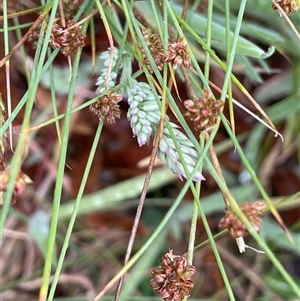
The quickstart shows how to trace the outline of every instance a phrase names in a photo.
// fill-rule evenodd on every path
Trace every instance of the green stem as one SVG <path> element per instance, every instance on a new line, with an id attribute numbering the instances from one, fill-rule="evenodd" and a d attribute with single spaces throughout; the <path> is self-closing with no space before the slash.
<path id="1" fill-rule="evenodd" d="M 74 60 L 68 95 L 62 138 L 57 173 L 57 179 L 55 184 L 53 205 L 52 209 L 51 220 L 46 256 L 43 273 L 43 277 L 42 284 L 40 290 L 39 296 L 39 300 L 42 301 L 46 300 L 47 296 L 50 279 L 51 272 L 51 268 L 53 261 L 55 246 L 56 233 L 58 221 L 59 210 L 62 191 L 63 184 L 64 172 L 66 164 L 66 157 L 68 142 L 70 123 L 72 104 L 75 91 L 75 85 L 77 76 L 78 68 L 81 56 L 82 48 L 76 55 Z M 83 33 L 87 27 L 87 22 L 83 28 Z M 55 18 L 56 9 L 50 14 L 54 13 Z M 56 1 L 56 8 L 57 10 L 58 1 Z"/>
<path id="2" fill-rule="evenodd" d="M 221 96 L 221 100 L 225 101 L 226 96 L 228 89 L 229 82 L 231 77 L 231 74 L 235 57 L 236 50 L 237 44 L 239 37 L 240 30 L 242 23 L 247 0 L 242 0 L 240 5 L 234 34 L 231 46 L 231 51 L 229 56 L 229 60 L 228 60 L 226 72 Z"/>
<path id="3" fill-rule="evenodd" d="M 68 228 L 65 237 L 61 252 L 55 272 L 54 277 L 48 297 L 48 301 L 53 300 L 60 273 L 61 273 L 62 268 L 65 258 L 66 253 L 69 246 L 70 239 L 79 209 L 79 206 L 81 202 L 84 191 L 88 178 L 91 166 L 92 166 L 93 160 L 97 147 L 103 127 L 103 123 L 100 123 L 97 129 L 91 149 L 87 162 L 82 179 L 77 197 L 75 201 Z"/>
<path id="4" fill-rule="evenodd" d="M 211 33 L 212 25 L 213 6 L 213 1 L 208 1 L 207 21 L 206 32 L 206 39 L 207 47 L 210 48 L 211 46 L 211 37 L 212 31 Z M 209 80 L 210 64 L 210 55 L 208 51 L 206 51 L 205 54 L 205 59 L 204 74 L 207 81 Z"/>
<path id="5" fill-rule="evenodd" d="M 195 245 L 195 240 L 197 227 L 198 213 L 198 208 L 197 201 L 200 202 L 201 181 L 196 183 L 195 188 L 196 198 L 194 198 L 193 211 L 191 219 L 191 224 L 189 240 L 188 249 L 187 260 L 187 264 L 192 265 Z M 204 132 L 200 134 L 200 145 L 203 149 L 204 146 L 205 136 Z M 200 166 L 200 170 L 202 170 L 202 166 Z"/>

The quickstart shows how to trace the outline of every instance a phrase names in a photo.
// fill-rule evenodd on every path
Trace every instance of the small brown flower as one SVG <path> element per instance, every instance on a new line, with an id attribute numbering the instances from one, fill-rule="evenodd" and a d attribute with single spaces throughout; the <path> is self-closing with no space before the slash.
<path id="1" fill-rule="evenodd" d="M 173 43 L 169 43 L 167 51 L 167 53 L 164 60 L 166 63 L 171 62 L 173 62 L 173 68 L 175 69 L 182 65 L 186 68 L 189 69 L 191 66 L 191 60 L 190 58 L 186 47 L 187 45 L 185 40 L 180 40 L 180 41 Z"/>
<path id="2" fill-rule="evenodd" d="M 31 184 L 32 180 L 25 174 L 23 172 L 19 171 L 19 172 L 16 179 L 14 184 L 14 188 L 12 198 L 12 203 L 14 203 L 18 197 L 22 196 L 25 192 L 26 184 Z M 10 172 L 11 174 L 11 169 L 9 168 L 5 168 L 4 170 L 0 170 L 0 204 L 1 206 L 3 202 L 2 198 L 7 189 L 7 186 L 9 182 Z"/>
<path id="3" fill-rule="evenodd" d="M 164 49 L 163 44 L 160 37 L 156 34 L 152 34 L 148 32 L 144 27 L 142 31 L 144 37 L 147 45 L 153 58 L 155 63 L 160 71 L 163 70 L 164 62 Z M 143 59 L 144 64 L 146 65 L 150 73 L 153 73 L 153 70 L 150 64 L 148 57 L 147 57 L 143 48 L 141 48 Z"/>
<path id="4" fill-rule="evenodd" d="M 248 235 L 249 233 L 247 229 L 241 220 L 229 209 L 228 209 L 225 216 L 220 220 L 219 225 L 220 228 L 227 228 L 232 237 L 236 238 Z M 261 218 L 263 214 L 262 210 L 265 208 L 265 203 L 261 202 L 249 203 L 251 202 L 246 202 L 240 206 L 241 211 L 243 212 L 250 222 L 254 228 L 256 232 L 260 231 Z"/>
<path id="5" fill-rule="evenodd" d="M 86 36 L 81 32 L 81 28 L 75 24 L 74 20 L 68 20 L 66 28 L 63 28 L 59 20 L 57 19 L 53 26 L 50 38 L 50 44 L 54 49 L 61 47 L 61 51 L 64 55 L 68 55 L 78 53 L 79 49 L 85 47 L 85 40 Z"/>
<path id="6" fill-rule="evenodd" d="M 81 32 L 81 28 L 72 20 L 67 21 L 66 29 L 62 27 L 60 19 L 56 19 L 53 25 L 50 37 L 50 44 L 53 49 L 57 48 L 61 48 L 61 52 L 65 55 L 75 54 L 82 48 L 85 46 L 85 42 L 86 36 Z M 41 25 L 39 25 L 28 38 L 28 41 L 33 43 L 33 47 L 36 48 L 38 40 L 40 35 Z M 47 26 L 43 29 L 47 31 Z"/>
<path id="7" fill-rule="evenodd" d="M 189 120 L 193 121 L 195 130 L 201 131 L 204 130 L 209 131 L 216 125 L 218 116 L 220 111 L 224 104 L 221 100 L 215 100 L 211 98 L 209 91 L 204 89 L 203 92 L 203 97 L 192 100 L 189 99 L 184 101 L 184 105 L 187 111 L 184 115 Z"/>
<path id="8" fill-rule="evenodd" d="M 299 7 L 296 1 L 294 0 L 275 0 L 275 1 L 283 10 L 286 14 L 290 14 L 291 13 L 294 11 L 298 11 Z M 273 4 L 272 7 L 275 10 L 277 10 L 277 8 L 275 4 Z"/>
<path id="9" fill-rule="evenodd" d="M 90 106 L 90 112 L 98 117 L 100 121 L 104 121 L 111 125 L 115 124 L 115 118 L 120 118 L 121 112 L 119 108 L 118 102 L 120 102 L 123 98 L 124 97 L 120 94 L 114 94 L 110 95 L 104 95 L 99 101 L 95 103 Z"/>
<path id="10" fill-rule="evenodd" d="M 161 266 L 159 268 L 151 269 L 150 272 L 152 275 L 152 279 L 150 283 L 151 287 L 166 301 L 181 301 L 185 297 L 189 297 L 190 291 L 193 287 L 193 283 L 191 279 L 196 272 L 195 267 L 191 265 L 187 265 L 186 260 L 184 257 L 177 255 L 173 255 L 173 251 L 171 250 L 160 259 Z"/>

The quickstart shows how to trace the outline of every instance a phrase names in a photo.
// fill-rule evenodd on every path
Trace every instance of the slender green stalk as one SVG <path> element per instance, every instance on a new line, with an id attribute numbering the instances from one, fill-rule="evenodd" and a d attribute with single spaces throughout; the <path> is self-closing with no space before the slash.
<path id="1" fill-rule="evenodd" d="M 239 10 L 238 16 L 233 38 L 231 44 L 231 50 L 228 62 L 227 63 L 226 73 L 225 75 L 222 92 L 221 96 L 221 100 L 225 101 L 226 96 L 228 89 L 229 83 L 231 76 L 231 72 L 232 70 L 235 57 L 236 49 L 240 31 L 241 25 L 242 25 L 243 17 L 247 1 L 248 0 L 242 0 L 240 5 Z"/>
<path id="2" fill-rule="evenodd" d="M 59 158 L 56 184 L 55 182 L 54 197 L 52 211 L 50 228 L 48 241 L 46 257 L 43 273 L 43 279 L 39 295 L 40 301 L 46 300 L 50 280 L 51 270 L 53 259 L 55 247 L 55 242 L 57 226 L 59 210 L 63 184 L 64 173 L 66 162 L 66 156 L 68 144 L 69 131 L 70 123 L 71 111 L 75 89 L 75 85 L 77 76 L 78 68 L 81 56 L 81 49 L 76 55 L 74 61 L 70 83 L 69 91 L 64 122 L 61 147 L 60 151 Z M 55 17 L 56 10 L 52 11 Z M 55 4 L 57 5 L 58 7 L 58 0 Z M 50 19 L 51 21 L 52 13 Z M 85 30 L 87 25 L 85 25 Z M 50 29 L 51 25 L 49 24 Z M 50 37 L 50 31 L 49 34 Z"/>
<path id="3" fill-rule="evenodd" d="M 235 299 L 232 289 L 231 283 L 230 283 L 221 258 L 216 245 L 214 237 L 212 234 L 211 230 L 204 211 L 200 202 L 196 200 L 202 221 L 206 231 L 211 246 L 214 254 L 221 274 L 228 294 L 229 299 L 232 301 L 236 300 Z"/>
<path id="4" fill-rule="evenodd" d="M 212 47 L 211 46 L 211 44 L 212 30 L 211 32 L 212 26 L 213 7 L 213 1 L 209 0 L 208 3 L 207 17 L 206 36 L 206 43 L 208 48 Z M 206 51 L 205 53 L 205 57 L 204 74 L 207 81 L 209 80 L 210 66 L 210 53 Z"/>
<path id="5" fill-rule="evenodd" d="M 227 65 L 230 59 L 230 53 L 231 49 L 230 44 L 231 46 L 230 39 L 230 22 L 231 18 L 230 11 L 230 1 L 225 1 L 225 11 L 226 25 L 225 23 L 226 29 L 226 51 L 227 57 L 226 55 Z M 234 129 L 235 127 L 234 111 L 233 107 L 232 96 L 232 85 L 230 79 L 228 82 L 228 87 L 227 91 L 228 95 L 228 103 L 230 119 L 230 123 L 232 128 Z"/>
<path id="6" fill-rule="evenodd" d="M 77 196 L 76 200 L 74 204 L 73 210 L 67 230 L 62 248 L 61 252 L 56 269 L 54 275 L 53 281 L 49 293 L 47 300 L 49 301 L 53 300 L 59 277 L 64 263 L 65 257 L 69 244 L 73 229 L 79 209 L 79 207 L 89 175 L 90 169 L 92 165 L 95 153 L 96 153 L 97 146 L 99 142 L 103 126 L 103 123 L 100 123 L 95 134 L 94 140 L 91 149 L 87 162 L 82 179 Z"/>
<path id="7" fill-rule="evenodd" d="M 165 22 L 167 17 L 166 14 L 164 7 L 163 10 L 163 18 L 164 22 L 163 23 L 164 25 L 162 29 L 161 23 L 161 19 L 158 14 L 157 9 L 157 1 L 153 0 L 151 0 L 151 6 L 154 16 L 157 27 L 159 32 L 159 37 L 160 35 L 165 47 L 165 40 L 167 40 L 168 35 L 165 29 L 168 25 L 169 24 Z"/>
<path id="8" fill-rule="evenodd" d="M 5 72 L 6 94 L 7 114 L 10 115 L 12 110 L 11 103 L 11 91 L 10 86 L 11 88 L 10 79 L 10 63 L 8 59 L 5 64 Z M 3 13 L 4 21 L 3 19 L 4 35 L 4 53 L 6 56 L 9 52 L 9 45 L 8 28 L 7 1 L 5 0 L 3 2 Z M 9 126 L 9 141 L 11 149 L 12 149 L 12 134 L 13 130 L 12 125 L 11 123 Z"/>
<path id="9" fill-rule="evenodd" d="M 51 95 L 52 105 L 54 117 L 57 117 L 58 115 L 57 103 L 56 94 L 55 84 L 54 71 L 54 69 L 52 63 L 49 67 L 50 79 L 51 83 Z M 59 144 L 61 144 L 61 133 L 60 126 L 58 120 L 56 120 L 55 124 L 57 136 L 58 138 Z M 49 56 L 51 56 L 51 51 L 52 50 L 48 49 Z"/>
<path id="10" fill-rule="evenodd" d="M 193 206 L 193 211 L 191 219 L 191 223 L 189 240 L 188 249 L 187 260 L 187 264 L 192 265 L 193 261 L 193 257 L 195 245 L 196 232 L 197 228 L 198 212 L 198 207 L 197 202 L 201 202 L 200 201 L 201 182 L 197 182 L 195 186 L 195 191 L 198 197 L 194 199 Z M 200 133 L 200 145 L 203 149 L 204 145 L 205 137 L 204 133 Z M 200 169 L 201 171 L 202 167 L 200 164 Z"/>

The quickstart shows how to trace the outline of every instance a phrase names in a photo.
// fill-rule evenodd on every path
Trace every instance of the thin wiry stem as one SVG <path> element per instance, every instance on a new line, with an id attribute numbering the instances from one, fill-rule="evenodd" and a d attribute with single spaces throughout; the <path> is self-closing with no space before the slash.
<path id="1" fill-rule="evenodd" d="M 213 145 L 211 143 L 209 150 L 213 165 L 214 165 L 215 169 L 223 183 L 226 185 L 226 182 L 221 169 L 218 158 L 215 152 Z M 223 193 L 223 196 L 225 204 L 225 210 L 230 207 L 226 194 Z M 206 140 L 208 140 L 209 139 L 209 135 L 206 131 Z"/>

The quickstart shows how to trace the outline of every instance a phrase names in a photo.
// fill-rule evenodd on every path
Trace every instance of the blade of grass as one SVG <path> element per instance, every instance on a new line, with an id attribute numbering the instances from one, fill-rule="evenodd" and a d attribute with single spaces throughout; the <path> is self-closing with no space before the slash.
<path id="1" fill-rule="evenodd" d="M 84 172 L 79 189 L 76 200 L 75 199 L 74 206 L 72 212 L 62 248 L 56 268 L 54 275 L 53 281 L 49 292 L 47 300 L 49 301 L 53 300 L 58 281 L 64 262 L 67 250 L 68 250 L 70 240 L 74 226 L 75 222 L 77 216 L 79 211 L 80 205 L 86 184 L 93 161 L 94 157 L 103 127 L 103 123 L 100 123 L 95 134 L 93 143 L 90 152 L 85 168 Z M 56 223 L 58 221 L 58 217 L 57 219 Z"/>
<path id="2" fill-rule="evenodd" d="M 62 137 L 61 147 L 59 155 L 58 167 L 57 172 L 57 177 L 55 185 L 50 227 L 47 249 L 47 253 L 44 266 L 43 273 L 43 279 L 41 287 L 39 293 L 39 301 L 43 301 L 46 300 L 47 296 L 51 273 L 51 269 L 55 247 L 55 242 L 58 219 L 60 203 L 62 191 L 65 166 L 66 166 L 66 158 L 68 143 L 69 131 L 71 115 L 71 111 L 73 99 L 75 91 L 75 86 L 81 54 L 82 49 L 75 55 L 70 83 L 65 116 Z M 83 27 L 82 31 L 83 33 L 86 31 L 88 23 L 86 23 Z M 51 12 L 50 21 L 53 13 L 53 19 L 56 12 L 55 10 Z M 58 6 L 58 0 L 55 3 L 56 10 Z M 50 30 L 51 24 L 49 23 Z"/>

